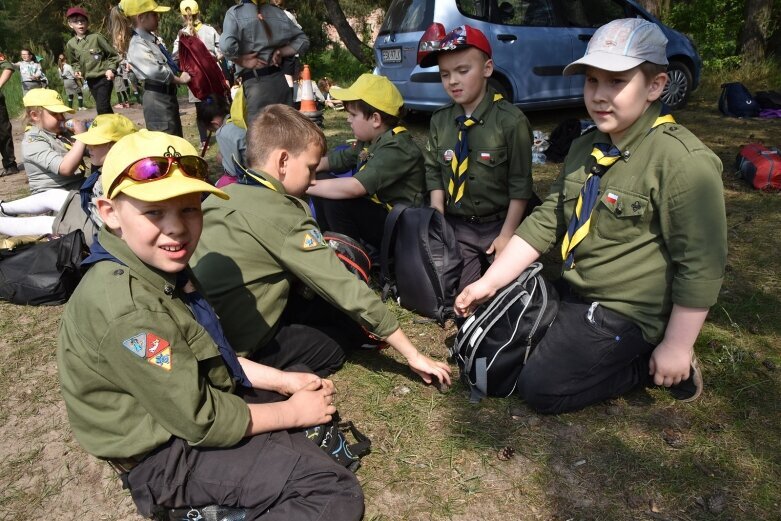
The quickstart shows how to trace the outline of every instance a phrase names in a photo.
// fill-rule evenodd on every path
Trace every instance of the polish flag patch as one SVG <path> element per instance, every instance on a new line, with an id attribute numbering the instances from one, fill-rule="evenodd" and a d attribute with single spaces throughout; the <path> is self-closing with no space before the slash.
<path id="1" fill-rule="evenodd" d="M 616 194 L 612 193 L 608 193 L 606 199 L 606 201 L 610 204 L 614 204 L 618 201 L 618 197 Z"/>
<path id="2" fill-rule="evenodd" d="M 489 161 L 491 158 L 491 154 L 487 152 L 481 152 L 480 155 L 481 160 L 484 160 Z"/>

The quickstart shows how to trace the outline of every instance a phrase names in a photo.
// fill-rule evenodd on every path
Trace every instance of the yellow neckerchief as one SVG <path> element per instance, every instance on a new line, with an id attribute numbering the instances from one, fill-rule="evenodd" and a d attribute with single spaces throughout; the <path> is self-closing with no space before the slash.
<path id="1" fill-rule="evenodd" d="M 245 100 L 243 90 L 243 85 L 238 88 L 230 108 L 230 116 L 227 121 L 243 129 L 247 129 L 245 114 L 246 114 Z"/>
<path id="2" fill-rule="evenodd" d="M 376 194 L 372 194 L 369 198 L 374 203 L 384 206 L 388 211 L 392 211 L 392 205 L 388 203 L 384 203 L 378 198 Z M 403 126 L 400 125 L 391 130 L 392 137 L 403 132 L 405 132 L 408 130 Z M 359 169 L 360 172 L 365 167 L 368 162 L 368 157 L 363 165 Z M 368 152 L 368 148 L 364 150 Z"/>
<path id="3" fill-rule="evenodd" d="M 203 22 L 199 19 L 197 19 L 193 21 L 193 29 L 196 34 L 197 34 L 200 29 L 203 25 Z"/>
<path id="4" fill-rule="evenodd" d="M 250 178 L 259 184 L 273 191 L 278 192 L 275 186 L 270 182 L 246 168 L 237 161 L 236 157 L 232 155 L 232 160 L 234 164 L 246 177 Z M 239 183 L 242 184 L 252 184 L 250 183 L 242 182 L 239 176 Z"/>

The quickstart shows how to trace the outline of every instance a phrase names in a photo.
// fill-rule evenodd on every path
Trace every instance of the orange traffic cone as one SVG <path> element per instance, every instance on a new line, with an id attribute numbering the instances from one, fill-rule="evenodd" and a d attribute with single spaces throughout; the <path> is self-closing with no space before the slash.
<path id="1" fill-rule="evenodd" d="M 311 75 L 309 65 L 304 64 L 301 76 L 301 93 L 300 112 L 305 113 L 318 111 L 314 96 L 314 91 L 313 91 Z"/>

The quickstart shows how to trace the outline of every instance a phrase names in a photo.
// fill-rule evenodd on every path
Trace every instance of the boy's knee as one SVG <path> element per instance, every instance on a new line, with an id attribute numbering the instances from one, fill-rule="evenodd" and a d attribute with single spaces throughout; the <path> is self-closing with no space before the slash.
<path id="1" fill-rule="evenodd" d="M 557 388 L 560 393 L 561 387 L 558 382 L 551 380 L 544 372 L 536 371 L 534 372 L 528 371 L 526 367 L 522 372 L 518 380 L 517 387 L 517 392 L 527 405 L 536 412 L 543 414 L 557 414 L 563 411 L 562 406 L 563 396 L 556 394 Z"/>

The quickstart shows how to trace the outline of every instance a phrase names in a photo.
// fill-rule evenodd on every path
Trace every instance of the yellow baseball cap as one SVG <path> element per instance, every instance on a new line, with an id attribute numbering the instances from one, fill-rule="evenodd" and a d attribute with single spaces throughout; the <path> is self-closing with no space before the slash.
<path id="1" fill-rule="evenodd" d="M 152 202 L 168 200 L 179 196 L 194 193 L 211 193 L 228 200 L 228 195 L 207 182 L 184 174 L 178 164 L 170 164 L 168 174 L 153 181 L 136 181 L 126 176 L 117 181 L 129 166 L 139 160 L 150 157 L 160 157 L 199 156 L 192 144 L 182 138 L 164 133 L 142 129 L 120 139 L 107 154 L 102 170 L 102 183 L 107 190 L 106 197 L 113 198 L 120 193 L 142 201 Z"/>
<path id="2" fill-rule="evenodd" d="M 183 15 L 188 14 L 187 9 L 189 8 L 191 14 L 199 14 L 199 6 L 195 0 L 182 0 L 179 5 L 181 14 Z"/>
<path id="3" fill-rule="evenodd" d="M 28 91 L 23 98 L 23 103 L 25 107 L 42 107 L 51 112 L 56 113 L 72 113 L 76 111 L 65 105 L 59 93 L 55 90 L 42 88 L 36 88 Z"/>
<path id="4" fill-rule="evenodd" d="M 99 145 L 119 141 L 121 138 L 138 130 L 137 126 L 128 118 L 119 114 L 101 114 L 94 119 L 86 132 L 77 134 L 72 137 L 88 145 Z"/>
<path id="5" fill-rule="evenodd" d="M 147 12 L 156 12 L 160 13 L 167 12 L 172 8 L 158 5 L 154 0 L 121 0 L 119 4 L 120 10 L 127 16 L 135 16 Z"/>
<path id="6" fill-rule="evenodd" d="M 372 106 L 380 111 L 392 116 L 398 116 L 403 105 L 404 101 L 398 89 L 384 76 L 365 73 L 360 76 L 350 87 L 344 88 L 332 87 L 330 91 L 331 95 L 335 98 L 344 101 L 350 101 L 361 100 Z"/>

